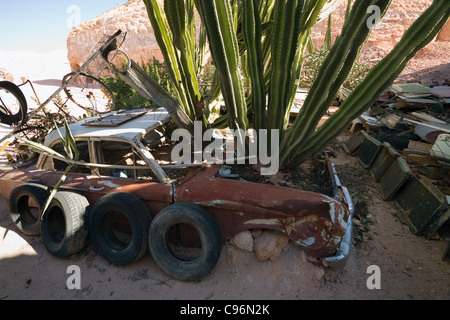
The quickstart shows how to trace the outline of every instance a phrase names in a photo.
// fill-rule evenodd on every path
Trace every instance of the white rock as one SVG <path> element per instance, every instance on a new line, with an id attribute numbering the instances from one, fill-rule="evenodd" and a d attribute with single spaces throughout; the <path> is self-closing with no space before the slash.
<path id="1" fill-rule="evenodd" d="M 254 247 L 254 243 L 252 235 L 253 234 L 249 231 L 244 231 L 240 233 L 239 233 L 233 237 L 230 241 L 231 244 L 237 249 L 247 252 L 252 252 Z"/>
<path id="2" fill-rule="evenodd" d="M 286 246 L 289 241 L 288 236 L 280 232 L 269 230 L 264 230 L 261 235 L 254 240 L 254 250 L 256 255 L 258 259 L 263 261 L 268 260 L 273 260 L 279 256 L 283 247 Z"/>
<path id="3" fill-rule="evenodd" d="M 255 239 L 261 235 L 262 234 L 262 230 L 260 229 L 252 229 L 251 232 L 254 239 Z"/>

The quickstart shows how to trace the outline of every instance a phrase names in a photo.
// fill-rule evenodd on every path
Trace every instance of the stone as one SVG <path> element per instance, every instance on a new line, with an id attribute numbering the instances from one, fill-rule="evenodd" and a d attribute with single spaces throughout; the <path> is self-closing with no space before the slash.
<path id="1" fill-rule="evenodd" d="M 261 235 L 262 233 L 262 229 L 252 229 L 251 232 L 254 239 L 255 239 Z"/>
<path id="2" fill-rule="evenodd" d="M 226 259 L 227 263 L 231 266 L 235 265 L 237 263 L 238 259 L 236 252 L 236 250 L 233 250 L 233 248 L 229 246 L 225 246 L 224 249 Z"/>
<path id="3" fill-rule="evenodd" d="M 381 21 L 373 30 L 364 48 L 362 56 L 364 58 L 364 51 L 370 53 L 370 58 L 374 59 L 378 59 L 382 58 L 393 49 L 395 45 L 399 42 L 405 32 L 424 11 L 432 4 L 433 0 L 412 0 L 408 1 L 398 0 L 393 0 L 390 7 Z M 332 29 L 331 27 L 332 40 L 334 41 L 341 32 L 344 22 L 345 14 L 347 7 L 347 1 L 343 1 L 341 5 L 332 13 Z M 326 32 L 328 19 L 325 19 L 314 26 L 312 30 L 311 37 L 316 48 L 322 47 Z M 444 38 L 445 34 L 441 32 L 441 38 Z"/>
<path id="4" fill-rule="evenodd" d="M 260 236 L 254 240 L 254 250 L 257 257 L 260 261 L 272 260 L 276 259 L 280 254 L 282 249 L 288 244 L 289 240 L 288 236 L 280 232 L 269 230 L 264 230 Z"/>
<path id="5" fill-rule="evenodd" d="M 245 252 L 253 252 L 254 247 L 254 243 L 251 231 L 247 230 L 239 233 L 233 237 L 230 241 L 231 244 L 237 249 L 241 250 Z"/>

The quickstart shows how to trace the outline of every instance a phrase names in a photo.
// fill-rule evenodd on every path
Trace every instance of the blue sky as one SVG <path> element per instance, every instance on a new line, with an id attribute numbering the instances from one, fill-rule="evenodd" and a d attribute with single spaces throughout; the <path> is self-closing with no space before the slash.
<path id="1" fill-rule="evenodd" d="M 12 51 L 23 50 L 28 50 L 38 52 L 46 52 L 56 50 L 65 49 L 67 37 L 70 32 L 70 25 L 74 23 L 88 21 L 114 7 L 127 2 L 127 0 L 56 0 L 52 1 L 40 0 L 0 0 L 0 11 L 2 31 L 0 34 L 0 50 L 8 50 Z"/>

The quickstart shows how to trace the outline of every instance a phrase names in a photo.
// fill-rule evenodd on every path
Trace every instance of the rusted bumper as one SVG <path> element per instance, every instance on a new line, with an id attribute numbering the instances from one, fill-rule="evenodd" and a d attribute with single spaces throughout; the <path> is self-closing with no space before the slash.
<path id="1" fill-rule="evenodd" d="M 336 170 L 335 165 L 331 163 L 327 157 L 329 165 L 330 173 L 333 185 L 336 198 L 343 198 L 343 200 L 347 205 L 350 214 L 348 218 L 347 229 L 345 234 L 342 240 L 337 253 L 333 256 L 327 257 L 322 260 L 323 265 L 331 268 L 337 270 L 342 269 L 346 264 L 350 254 L 351 244 L 352 240 L 353 226 L 352 220 L 354 211 L 354 207 L 351 196 L 347 188 L 342 185 L 338 177 Z"/>

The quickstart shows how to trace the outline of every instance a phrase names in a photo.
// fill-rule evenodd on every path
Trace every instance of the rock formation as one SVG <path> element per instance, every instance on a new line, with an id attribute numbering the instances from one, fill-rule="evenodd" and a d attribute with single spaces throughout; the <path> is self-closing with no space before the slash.
<path id="1" fill-rule="evenodd" d="M 437 40 L 442 41 L 450 41 L 450 19 L 441 31 L 437 38 Z"/>
<path id="2" fill-rule="evenodd" d="M 68 53 L 68 57 L 72 71 L 77 70 L 84 62 L 91 49 L 104 34 L 111 35 L 118 30 L 127 31 L 127 35 L 126 40 L 121 48 L 124 51 L 135 61 L 139 63 L 145 62 L 149 62 L 155 57 L 159 60 L 163 59 L 154 35 L 147 13 L 145 5 L 142 0 L 131 0 L 125 4 L 114 8 L 101 15 L 95 19 L 81 24 L 75 27 L 71 32 L 67 41 Z"/>
<path id="3" fill-rule="evenodd" d="M 383 19 L 380 22 L 372 31 L 371 35 L 364 48 L 365 53 L 369 52 L 369 57 L 374 59 L 381 58 L 391 51 L 400 40 L 405 32 L 424 11 L 432 4 L 433 0 L 413 0 L 407 1 L 397 0 L 393 0 L 391 5 Z M 344 21 L 345 14 L 347 6 L 347 1 L 345 1 L 332 13 L 332 39 L 334 40 L 341 32 Z M 327 18 L 314 27 L 312 31 L 312 38 L 315 46 L 318 47 L 322 46 L 324 40 L 324 36 L 327 30 Z M 450 40 L 450 20 L 437 38 L 437 40 Z"/>
<path id="4" fill-rule="evenodd" d="M 114 8 L 91 21 L 83 23 L 73 29 L 67 40 L 68 56 L 72 71 L 76 70 L 83 62 L 93 45 L 105 34 L 113 34 L 119 29 L 128 31 L 127 39 L 122 47 L 130 56 L 134 60 L 139 63 L 149 63 L 155 56 L 158 60 L 163 61 L 162 55 L 157 44 L 147 13 L 145 5 L 142 0 L 130 0 L 125 4 Z M 366 59 L 379 59 L 389 52 L 401 38 L 406 30 L 427 7 L 431 4 L 433 0 L 412 0 L 408 1 L 394 0 L 385 17 L 374 29 L 364 49 L 365 52 L 369 52 Z M 332 36 L 334 40 L 341 32 L 347 5 L 346 0 L 333 13 Z M 315 26 L 312 31 L 312 37 L 316 47 L 320 47 L 323 43 L 324 36 L 327 28 L 327 21 L 325 20 Z M 450 41 L 450 20 L 436 40 Z"/>

